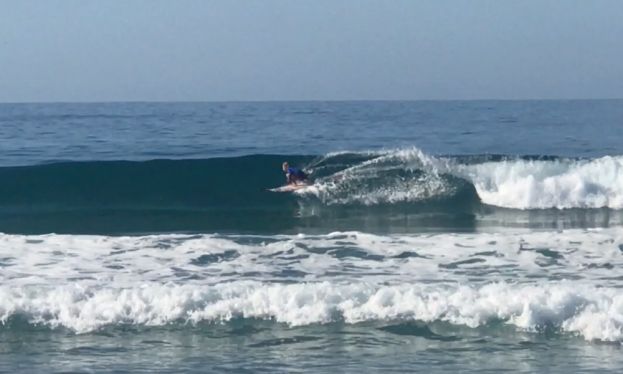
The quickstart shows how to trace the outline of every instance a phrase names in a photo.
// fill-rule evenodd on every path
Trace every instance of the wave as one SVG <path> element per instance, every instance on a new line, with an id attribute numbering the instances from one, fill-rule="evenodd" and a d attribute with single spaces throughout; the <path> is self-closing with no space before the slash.
<path id="1" fill-rule="evenodd" d="M 381 152 L 337 152 L 318 157 L 304 156 L 259 155 L 199 160 L 179 160 L 75 162 L 0 168 L 0 232 L 39 233 L 51 232 L 94 233 L 198 231 L 296 231 L 300 227 L 336 230 L 358 229 L 363 225 L 378 220 L 377 226 L 405 214 L 420 227 L 449 225 L 467 228 L 473 227 L 481 217 L 488 216 L 490 221 L 520 222 L 546 219 L 545 225 L 553 226 L 551 215 L 565 215 L 563 221 L 580 222 L 580 226 L 595 224 L 589 222 L 620 222 L 619 213 L 603 213 L 599 208 L 623 212 L 623 156 L 607 156 L 595 159 L 571 159 L 552 156 L 528 156 L 516 157 L 495 155 L 433 156 L 414 148 Z M 312 185 L 294 194 L 271 193 L 266 189 L 284 184 L 280 164 L 286 160 L 311 174 Z M 564 213 L 545 212 L 539 216 L 535 210 L 576 210 Z M 517 211 L 509 216 L 508 210 Z"/>
<path id="2" fill-rule="evenodd" d="M 461 193 L 475 192 L 474 198 L 487 204 L 505 208 L 523 209 L 570 208 L 623 208 L 623 156 L 607 156 L 590 160 L 579 160 L 551 157 L 514 157 L 487 155 L 435 157 L 413 148 L 393 151 L 352 153 L 346 152 L 330 153 L 322 157 L 263 155 L 201 160 L 158 160 L 142 162 L 123 161 L 63 163 L 22 167 L 0 167 L 0 175 L 6 183 L 1 186 L 0 204 L 7 206 L 29 203 L 33 208 L 59 205 L 76 207 L 88 205 L 106 207 L 110 205 L 163 208 L 169 207 L 244 206 L 265 202 L 276 195 L 266 193 L 266 189 L 283 183 L 284 179 L 280 169 L 281 162 L 287 159 L 301 166 L 310 173 L 314 181 L 312 187 L 302 190 L 301 195 L 315 195 L 325 204 L 345 204 L 360 203 L 366 205 L 448 199 Z"/>
<path id="3" fill-rule="evenodd" d="M 403 150 L 381 152 L 376 154 L 364 154 L 369 158 L 349 165 L 331 175 L 322 177 L 310 188 L 300 193 L 312 194 L 329 204 L 361 203 L 367 205 L 374 205 L 382 203 L 413 202 L 435 199 L 440 200 L 473 190 L 476 198 L 484 204 L 510 209 L 587 208 L 600 208 L 623 209 L 623 156 L 608 156 L 591 160 L 581 160 L 543 156 L 517 157 L 486 155 L 434 157 L 414 148 Z M 350 155 L 343 153 L 326 155 L 311 166 L 311 170 L 324 169 L 339 159 Z"/>
<path id="4" fill-rule="evenodd" d="M 415 321 L 432 322 L 439 321 L 476 328 L 501 321 L 522 330 L 536 332 L 551 329 L 579 335 L 587 340 L 612 341 L 623 341 L 623 323 L 619 318 L 623 311 L 623 296 L 618 289 L 567 284 L 517 285 L 505 283 L 493 283 L 481 287 L 408 284 L 381 286 L 363 283 L 333 284 L 328 282 L 292 284 L 269 284 L 257 282 L 230 282 L 211 286 L 146 284 L 136 287 L 121 289 L 72 286 L 49 288 L 0 287 L 0 319 L 7 329 L 16 318 L 25 319 L 31 324 L 53 328 L 64 327 L 79 333 L 91 332 L 107 326 L 124 325 L 159 326 L 175 323 L 224 322 L 239 318 L 267 319 L 293 326 L 333 323 L 358 323 L 372 321 Z"/>

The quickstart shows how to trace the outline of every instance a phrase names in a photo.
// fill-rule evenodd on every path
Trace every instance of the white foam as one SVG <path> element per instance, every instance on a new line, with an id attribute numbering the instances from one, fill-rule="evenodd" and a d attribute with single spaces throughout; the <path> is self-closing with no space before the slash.
<path id="1" fill-rule="evenodd" d="M 577 333 L 589 340 L 621 340 L 623 293 L 615 269 L 623 268 L 623 228 L 545 232 L 510 231 L 494 233 L 383 235 L 354 232 L 336 232 L 324 235 L 241 236 L 237 235 L 159 235 L 132 237 L 53 235 L 32 236 L 0 235 L 0 320 L 5 322 L 13 316 L 22 315 L 31 322 L 83 332 L 117 324 L 160 325 L 175 322 L 223 321 L 238 317 L 271 319 L 293 325 L 342 321 L 349 323 L 396 319 L 442 321 L 476 327 L 498 318 L 525 330 L 538 330 L 551 324 L 562 330 Z"/>
<path id="2" fill-rule="evenodd" d="M 149 283 L 130 288 L 86 288 L 78 286 L 23 288 L 0 287 L 0 320 L 4 322 L 11 316 L 20 315 L 35 323 L 56 327 L 65 327 L 80 333 L 92 331 L 108 325 L 127 324 L 157 326 L 173 323 L 221 322 L 237 318 L 270 319 L 293 326 L 344 321 L 349 324 L 370 321 L 418 320 L 427 322 L 442 321 L 474 328 L 494 321 L 501 320 L 522 330 L 537 331 L 552 326 L 566 332 L 577 334 L 588 340 L 623 341 L 623 293 L 617 289 L 564 283 L 554 284 L 523 285 L 498 283 L 478 287 L 407 284 L 380 286 L 367 283 L 334 284 L 329 282 L 290 284 L 272 284 L 239 281 L 208 286 L 161 284 Z"/>
<path id="3" fill-rule="evenodd" d="M 487 204 L 510 208 L 526 209 L 543 208 L 597 208 L 606 207 L 616 209 L 623 209 L 623 157 L 607 156 L 592 160 L 580 160 L 533 161 L 521 160 L 494 162 L 457 167 L 459 173 L 467 177 L 474 185 L 482 201 Z"/>
<path id="4" fill-rule="evenodd" d="M 339 232 L 322 235 L 243 236 L 237 235 L 158 235 L 130 237 L 59 235 L 25 236 L 0 234 L 0 282 L 10 285 L 69 284 L 76 282 L 87 285 L 98 285 L 113 282 L 122 287 L 146 281 L 211 283 L 243 279 L 264 280 L 282 280 L 290 272 L 296 272 L 298 281 L 348 280 L 356 279 L 397 283 L 416 280 L 435 281 L 474 282 L 479 275 L 485 281 L 530 278 L 547 278 L 554 272 L 560 277 L 586 279 L 606 286 L 612 276 L 612 268 L 623 267 L 623 228 L 572 230 L 539 232 L 513 231 L 494 233 L 379 235 L 356 232 Z"/>

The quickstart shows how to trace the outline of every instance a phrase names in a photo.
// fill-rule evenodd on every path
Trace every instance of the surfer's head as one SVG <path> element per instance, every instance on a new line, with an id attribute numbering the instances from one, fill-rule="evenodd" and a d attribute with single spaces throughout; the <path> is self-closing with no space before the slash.
<path id="1" fill-rule="evenodd" d="M 289 165 L 288 162 L 283 162 L 282 167 L 282 169 L 284 172 L 288 170 Z"/>

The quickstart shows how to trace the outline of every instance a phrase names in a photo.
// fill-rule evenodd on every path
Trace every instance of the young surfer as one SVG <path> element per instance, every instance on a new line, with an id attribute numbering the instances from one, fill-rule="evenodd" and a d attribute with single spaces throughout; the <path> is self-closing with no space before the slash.
<path id="1" fill-rule="evenodd" d="M 292 185 L 296 185 L 303 184 L 307 181 L 308 175 L 300 169 L 293 167 L 289 166 L 288 162 L 284 162 L 282 165 L 282 169 L 286 174 L 287 184 Z"/>

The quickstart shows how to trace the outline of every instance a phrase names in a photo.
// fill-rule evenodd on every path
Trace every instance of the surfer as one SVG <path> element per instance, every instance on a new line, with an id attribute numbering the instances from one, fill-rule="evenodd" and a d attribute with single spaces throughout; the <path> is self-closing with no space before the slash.
<path id="1" fill-rule="evenodd" d="M 292 185 L 304 184 L 307 181 L 308 175 L 299 168 L 290 167 L 287 161 L 282 164 L 282 169 L 286 174 L 287 184 Z"/>

